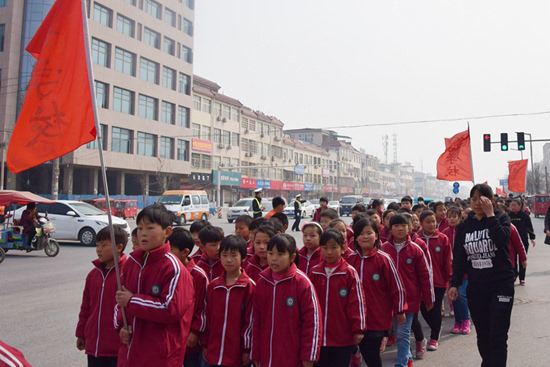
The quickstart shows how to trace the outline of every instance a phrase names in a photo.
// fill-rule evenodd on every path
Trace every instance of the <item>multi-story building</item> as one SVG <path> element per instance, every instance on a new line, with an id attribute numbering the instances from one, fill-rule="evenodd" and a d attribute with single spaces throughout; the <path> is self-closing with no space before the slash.
<path id="1" fill-rule="evenodd" d="M 189 180 L 191 131 L 190 119 L 192 103 L 191 90 L 193 70 L 193 42 L 194 0 L 127 0 L 123 1 L 87 0 L 91 52 L 99 117 L 110 194 L 146 195 L 159 195 L 165 188 L 178 187 Z M 2 131 L 9 132 L 13 129 L 35 61 L 24 49 L 55 0 L 30 0 L 10 1 L 0 0 L 0 67 L 2 79 L 13 81 L 2 84 L 0 99 Z M 60 194 L 97 194 L 104 190 L 99 172 L 100 164 L 96 141 L 60 158 L 61 175 Z M 17 175 L 8 174 L 6 188 L 31 190 L 35 192 L 49 192 L 51 164 L 44 164 Z M 4 142 L 9 143 L 9 134 L 4 134 Z"/>

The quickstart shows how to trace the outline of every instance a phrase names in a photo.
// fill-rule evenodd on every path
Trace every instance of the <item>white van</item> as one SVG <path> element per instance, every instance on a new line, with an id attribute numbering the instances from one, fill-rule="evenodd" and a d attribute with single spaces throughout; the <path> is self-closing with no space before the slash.
<path id="1" fill-rule="evenodd" d="M 209 215 L 209 201 L 205 191 L 197 190 L 170 190 L 163 193 L 159 200 L 168 210 L 173 212 L 177 217 L 176 221 L 177 225 L 182 225 L 189 221 L 200 220 L 198 219 L 207 220 Z"/>

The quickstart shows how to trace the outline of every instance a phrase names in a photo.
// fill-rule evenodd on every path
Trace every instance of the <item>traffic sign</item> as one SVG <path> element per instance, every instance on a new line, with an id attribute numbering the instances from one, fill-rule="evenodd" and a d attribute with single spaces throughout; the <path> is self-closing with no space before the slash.
<path id="1" fill-rule="evenodd" d="M 456 186 L 453 190 L 454 195 L 455 194 L 458 194 L 459 192 L 458 186 L 457 188 Z"/>
<path id="2" fill-rule="evenodd" d="M 454 188 L 457 189 L 459 188 L 460 184 L 458 182 L 454 182 L 453 185 Z"/>

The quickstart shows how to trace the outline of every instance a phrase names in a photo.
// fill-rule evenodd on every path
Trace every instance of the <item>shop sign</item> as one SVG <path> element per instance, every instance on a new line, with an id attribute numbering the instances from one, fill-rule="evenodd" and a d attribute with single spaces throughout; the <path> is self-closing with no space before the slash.
<path id="1" fill-rule="evenodd" d="M 305 167 L 301 166 L 295 166 L 294 171 L 295 174 L 300 175 L 304 175 L 305 171 Z"/>
<path id="2" fill-rule="evenodd" d="M 197 151 L 209 153 L 213 152 L 212 151 L 212 143 L 213 142 L 204 140 L 193 138 L 192 139 L 192 150 Z"/>
<path id="3" fill-rule="evenodd" d="M 221 185 L 232 186 L 241 186 L 241 179 L 242 174 L 239 172 L 225 171 L 221 171 L 220 174 L 221 181 Z M 213 184 L 217 186 L 218 171 L 214 169 L 213 174 Z"/>
<path id="4" fill-rule="evenodd" d="M 271 181 L 269 180 L 257 179 L 256 182 L 257 188 L 270 189 L 271 189 Z"/>
<path id="5" fill-rule="evenodd" d="M 241 178 L 241 187 L 244 188 L 257 188 L 256 185 L 256 179 L 246 178 Z"/>
<path id="6" fill-rule="evenodd" d="M 313 191 L 314 189 L 314 184 L 312 183 L 304 183 L 304 191 Z"/>
<path id="7" fill-rule="evenodd" d="M 192 184 L 208 184 L 212 183 L 212 173 L 207 173 L 191 172 L 189 176 L 189 183 Z"/>
<path id="8" fill-rule="evenodd" d="M 330 176 L 330 169 L 328 168 L 322 168 L 322 177 L 325 178 L 329 178 Z"/>

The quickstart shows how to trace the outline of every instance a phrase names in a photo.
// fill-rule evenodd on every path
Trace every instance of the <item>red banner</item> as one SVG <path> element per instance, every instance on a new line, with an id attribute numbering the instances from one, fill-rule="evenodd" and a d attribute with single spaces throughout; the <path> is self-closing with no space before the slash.
<path id="1" fill-rule="evenodd" d="M 192 139 L 192 145 L 191 149 L 195 151 L 205 152 L 210 153 L 212 152 L 212 143 L 213 142 L 204 140 L 193 138 Z"/>
<path id="2" fill-rule="evenodd" d="M 280 190 L 282 186 L 283 181 L 277 181 L 271 180 L 270 187 L 271 190 Z"/>
<path id="3" fill-rule="evenodd" d="M 526 176 L 528 160 L 526 159 L 524 160 L 512 161 L 508 162 L 509 168 L 508 187 L 508 191 L 519 193 L 525 193 L 525 188 Z"/>
<path id="4" fill-rule="evenodd" d="M 241 178 L 241 187 L 244 188 L 256 188 L 256 179 L 248 178 Z"/>
<path id="5" fill-rule="evenodd" d="M 470 140 L 469 129 L 455 135 L 451 139 L 445 138 L 445 151 L 439 158 L 437 162 L 437 180 L 456 181 L 472 181 L 472 171 L 470 149 Z"/>

